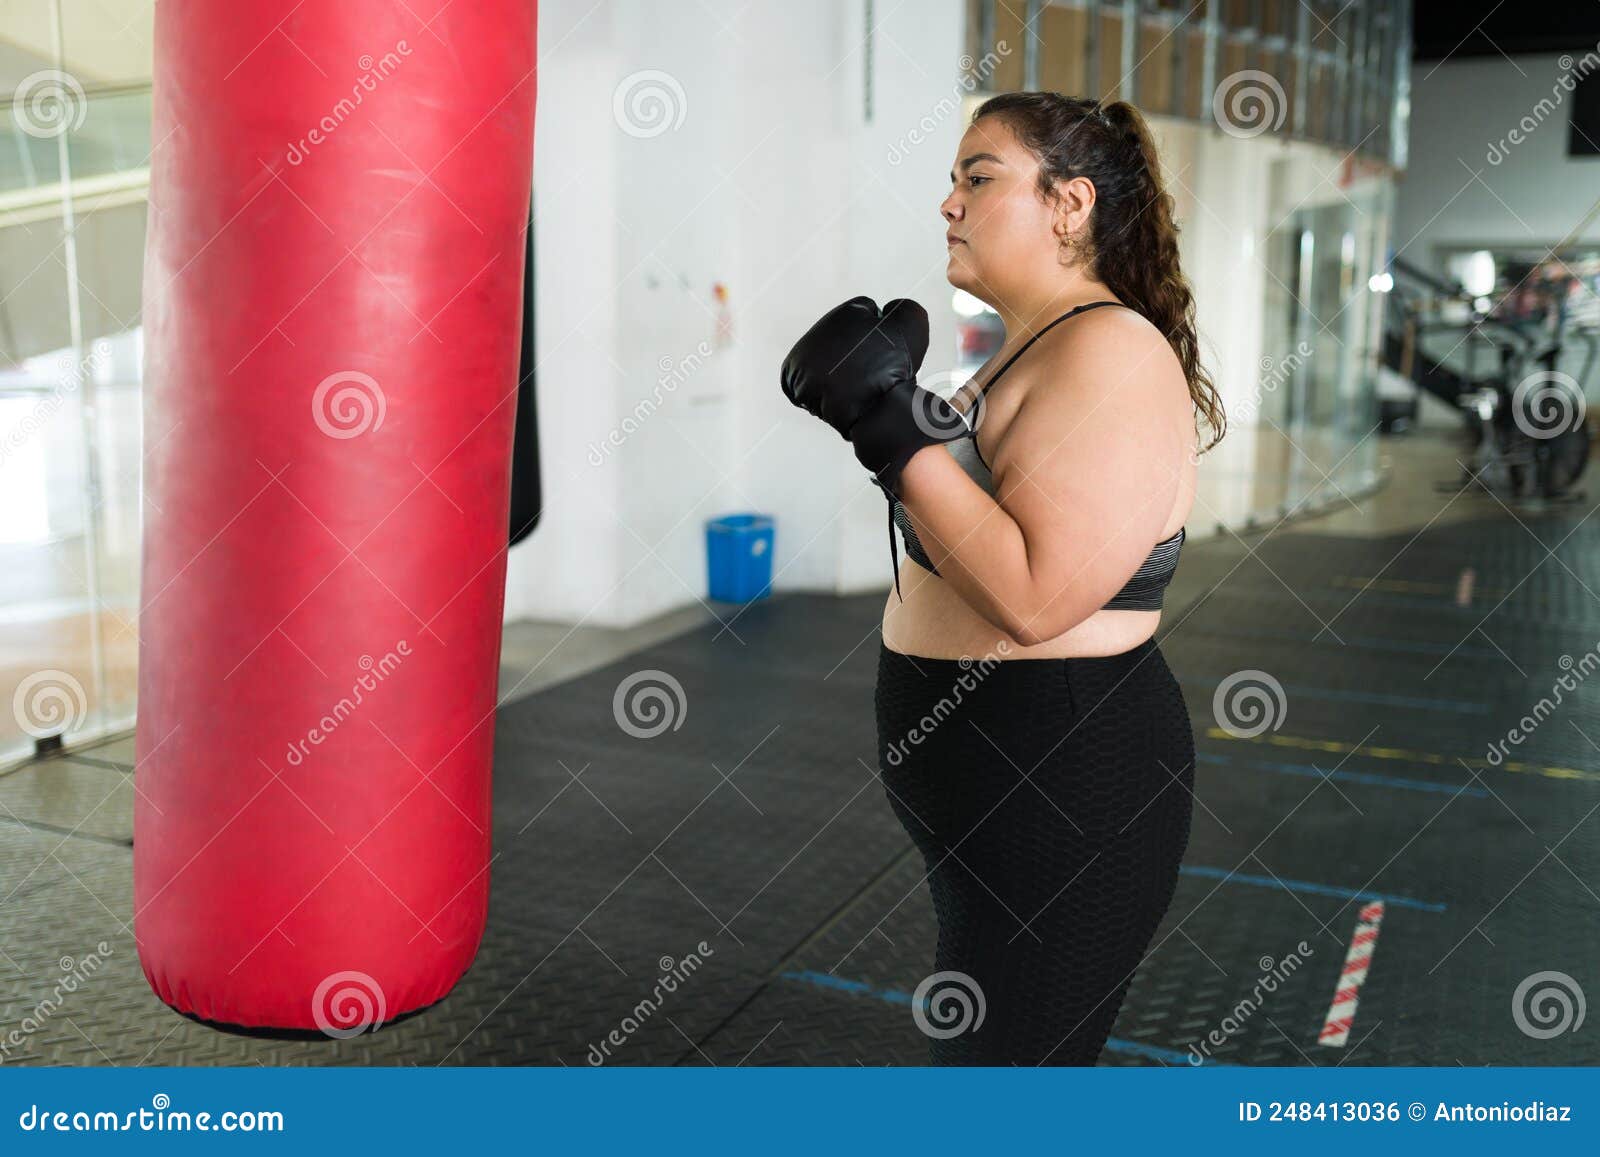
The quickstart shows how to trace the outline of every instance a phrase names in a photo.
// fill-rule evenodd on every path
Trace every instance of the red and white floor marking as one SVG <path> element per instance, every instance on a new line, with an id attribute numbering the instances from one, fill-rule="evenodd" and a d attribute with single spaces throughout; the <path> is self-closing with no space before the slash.
<path id="1" fill-rule="evenodd" d="M 1368 973 L 1375 949 L 1384 909 L 1383 901 L 1373 901 L 1360 909 L 1358 924 L 1352 937 L 1338 984 L 1318 1039 L 1320 1045 L 1339 1047 L 1346 1044 L 1356 1011 L 1359 992 Z"/>

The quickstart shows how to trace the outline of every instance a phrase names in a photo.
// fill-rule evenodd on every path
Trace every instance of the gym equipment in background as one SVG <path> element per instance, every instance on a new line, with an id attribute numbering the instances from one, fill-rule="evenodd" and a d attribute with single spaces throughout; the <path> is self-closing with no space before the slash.
<path id="1" fill-rule="evenodd" d="M 1395 282 L 1386 307 L 1391 326 L 1384 331 L 1383 364 L 1460 411 L 1471 454 L 1457 479 L 1437 482 L 1439 492 L 1478 488 L 1510 501 L 1565 502 L 1580 500 L 1584 492 L 1572 489 L 1586 467 L 1590 446 L 1582 384 L 1592 380 L 1600 352 L 1600 331 L 1566 324 L 1564 316 L 1550 319 L 1554 324 L 1514 322 L 1495 317 L 1484 308 L 1485 298 L 1472 296 L 1463 287 L 1396 258 L 1389 264 Z M 1580 342 L 1586 352 L 1576 377 L 1556 371 L 1564 348 Z M 1494 364 L 1486 370 L 1478 364 L 1483 350 L 1493 352 Z"/>

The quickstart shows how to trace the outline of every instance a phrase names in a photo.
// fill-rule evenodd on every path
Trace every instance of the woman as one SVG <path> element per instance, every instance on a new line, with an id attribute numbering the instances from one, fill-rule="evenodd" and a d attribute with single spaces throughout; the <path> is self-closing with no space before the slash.
<path id="1" fill-rule="evenodd" d="M 1178 265 L 1177 230 L 1149 130 L 1134 107 L 1033 92 L 999 95 L 980 106 L 962 139 L 942 212 L 948 226 L 948 281 L 991 305 L 1006 325 L 1003 347 L 949 400 L 917 388 L 913 377 L 927 344 L 926 318 L 913 303 L 855 299 L 819 322 L 785 362 L 784 389 L 793 400 L 835 424 L 885 491 L 908 552 L 884 611 L 876 693 L 879 763 L 889 803 L 922 854 L 940 929 L 935 962 L 914 1006 L 936 1064 L 1094 1064 L 1134 975 L 1171 900 L 1193 813 L 1194 744 L 1186 704 L 1153 636 L 1195 494 L 1201 416 L 1221 438 L 1225 423 L 1215 389 L 1199 364 L 1191 293 Z"/>

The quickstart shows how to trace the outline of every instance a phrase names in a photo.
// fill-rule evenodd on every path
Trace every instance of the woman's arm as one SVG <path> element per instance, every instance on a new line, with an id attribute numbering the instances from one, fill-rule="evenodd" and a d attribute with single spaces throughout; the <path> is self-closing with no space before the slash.
<path id="1" fill-rule="evenodd" d="M 1034 347 L 1045 363 L 994 452 L 995 497 L 988 496 L 946 452 L 914 454 L 901 475 L 901 498 L 921 542 L 940 573 L 979 614 L 1025 647 L 1056 637 L 1099 610 L 1136 571 L 1160 536 L 1175 499 L 1190 446 L 1174 408 L 1192 417 L 1182 366 L 1158 331 L 1142 319 L 1112 315 L 1088 319 L 1067 333 L 1042 338 Z"/>

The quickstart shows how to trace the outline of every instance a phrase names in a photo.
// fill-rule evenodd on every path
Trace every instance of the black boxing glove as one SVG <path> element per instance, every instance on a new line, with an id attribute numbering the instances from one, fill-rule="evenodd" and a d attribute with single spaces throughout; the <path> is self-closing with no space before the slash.
<path id="1" fill-rule="evenodd" d="M 915 301 L 894 298 L 881 311 L 871 297 L 857 296 L 829 311 L 800 338 L 783 362 L 780 374 L 782 389 L 792 403 L 830 424 L 843 438 L 850 439 L 852 427 L 890 391 L 900 385 L 915 386 L 915 378 L 930 341 L 927 313 Z"/>
<path id="2" fill-rule="evenodd" d="M 966 416 L 937 394 L 914 383 L 900 382 L 891 387 L 872 408 L 862 415 L 851 431 L 850 438 L 858 460 L 874 477 L 874 481 L 889 495 L 898 497 L 900 471 L 916 452 L 926 446 L 946 443 L 967 436 L 970 429 Z"/>

